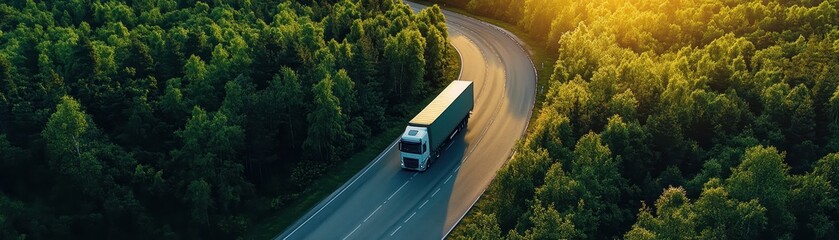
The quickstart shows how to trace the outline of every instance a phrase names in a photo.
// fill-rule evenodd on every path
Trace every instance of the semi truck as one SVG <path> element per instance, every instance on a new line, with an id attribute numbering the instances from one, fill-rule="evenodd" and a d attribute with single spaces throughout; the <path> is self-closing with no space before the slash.
<path id="1" fill-rule="evenodd" d="M 472 81 L 455 80 L 451 83 L 420 112 L 409 122 L 399 141 L 401 168 L 409 170 L 426 171 L 440 155 L 446 145 L 451 142 L 458 133 L 465 130 L 474 106 L 474 86 Z"/>

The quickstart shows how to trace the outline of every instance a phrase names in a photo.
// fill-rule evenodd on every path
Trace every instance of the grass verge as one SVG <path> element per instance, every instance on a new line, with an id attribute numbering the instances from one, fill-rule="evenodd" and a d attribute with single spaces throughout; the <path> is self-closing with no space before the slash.
<path id="1" fill-rule="evenodd" d="M 269 214 L 252 227 L 243 238 L 248 239 L 272 239 L 281 233 L 298 219 L 304 215 L 313 207 L 340 187 L 352 177 L 371 162 L 401 134 L 411 116 L 402 118 L 394 118 L 383 124 L 385 130 L 369 139 L 368 144 L 362 151 L 355 154 L 346 161 L 330 168 L 324 173 L 323 177 L 317 180 L 304 192 L 297 198 L 290 201 L 285 207 L 274 214 Z M 459 76 L 461 65 L 461 59 L 454 47 L 449 45 L 448 53 L 449 59 L 447 66 L 448 80 L 454 80 Z M 442 87 L 433 92 L 424 100 L 411 105 L 407 108 L 412 112 L 418 112 L 432 100 L 442 89 Z"/>

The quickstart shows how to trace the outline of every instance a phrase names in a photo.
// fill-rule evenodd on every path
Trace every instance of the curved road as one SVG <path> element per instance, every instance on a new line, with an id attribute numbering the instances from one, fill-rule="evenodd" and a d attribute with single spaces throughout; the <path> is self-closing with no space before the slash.
<path id="1" fill-rule="evenodd" d="M 474 81 L 476 94 L 474 111 L 465 134 L 459 134 L 456 139 L 427 172 L 417 173 L 402 170 L 399 165 L 399 153 L 394 142 L 366 167 L 281 234 L 276 239 L 440 239 L 446 236 L 478 199 L 500 168 L 509 157 L 516 141 L 526 128 L 534 104 L 536 79 L 535 70 L 528 56 L 511 34 L 491 25 L 445 10 L 450 40 L 460 53 L 463 65 L 461 79 Z M 425 7 L 419 4 L 409 3 L 415 11 Z"/>

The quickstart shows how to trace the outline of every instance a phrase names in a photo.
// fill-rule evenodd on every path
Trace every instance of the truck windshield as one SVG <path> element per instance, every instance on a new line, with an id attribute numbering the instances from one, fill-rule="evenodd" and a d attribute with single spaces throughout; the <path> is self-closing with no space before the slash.
<path id="1" fill-rule="evenodd" d="M 422 151 L 421 145 L 420 143 L 407 141 L 402 140 L 401 142 L 400 140 L 400 151 L 408 153 L 420 154 Z"/>

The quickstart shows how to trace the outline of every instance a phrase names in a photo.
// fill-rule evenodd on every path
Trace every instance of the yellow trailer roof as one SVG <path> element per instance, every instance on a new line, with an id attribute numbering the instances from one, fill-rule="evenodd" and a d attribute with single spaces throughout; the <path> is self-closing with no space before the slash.
<path id="1" fill-rule="evenodd" d="M 456 99 L 471 83 L 470 81 L 455 80 L 448 86 L 428 105 L 410 121 L 411 124 L 422 125 L 431 125 Z"/>

